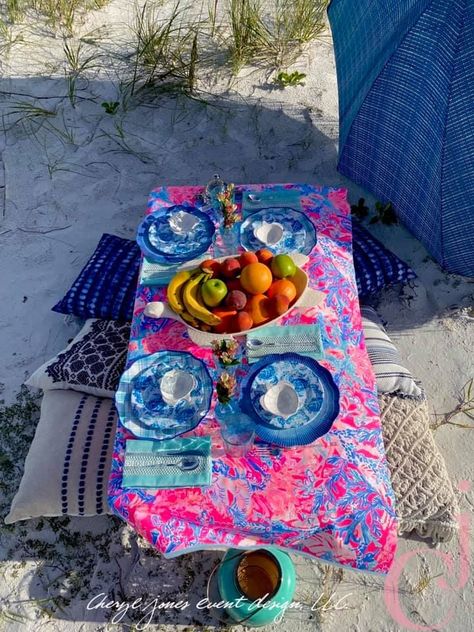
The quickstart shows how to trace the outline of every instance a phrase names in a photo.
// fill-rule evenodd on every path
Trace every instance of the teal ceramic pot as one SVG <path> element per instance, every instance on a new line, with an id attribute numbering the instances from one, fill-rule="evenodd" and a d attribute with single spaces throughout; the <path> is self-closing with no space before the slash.
<path id="1" fill-rule="evenodd" d="M 291 602 L 294 594 L 296 581 L 295 569 L 289 555 L 272 546 L 258 550 L 246 551 L 231 549 L 225 554 L 217 573 L 217 580 L 221 599 L 229 604 L 225 608 L 228 615 L 236 622 L 255 627 L 266 625 L 274 622 L 275 618 L 282 616 L 287 607 Z"/>

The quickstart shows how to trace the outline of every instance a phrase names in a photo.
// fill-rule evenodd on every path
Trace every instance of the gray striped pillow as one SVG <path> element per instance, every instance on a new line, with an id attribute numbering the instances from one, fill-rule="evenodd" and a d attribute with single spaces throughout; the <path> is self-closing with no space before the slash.
<path id="1" fill-rule="evenodd" d="M 371 306 L 361 306 L 362 320 L 368 354 L 374 370 L 378 392 L 382 394 L 398 394 L 420 399 L 424 397 L 422 390 L 416 383 L 411 373 L 403 364 L 398 350 L 387 334 L 377 313 Z"/>
<path id="2" fill-rule="evenodd" d="M 63 515 L 90 516 L 109 512 L 107 501 L 107 489 L 117 417 L 113 400 L 65 390 L 51 390 L 45 392 L 42 403 L 40 419 L 25 463 L 23 476 L 18 491 L 13 500 L 10 512 L 5 519 L 6 524 L 41 516 L 51 517 Z"/>

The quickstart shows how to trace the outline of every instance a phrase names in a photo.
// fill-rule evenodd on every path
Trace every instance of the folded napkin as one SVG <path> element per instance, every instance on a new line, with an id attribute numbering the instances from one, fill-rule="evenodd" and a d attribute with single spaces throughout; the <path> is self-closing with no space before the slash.
<path id="1" fill-rule="evenodd" d="M 277 354 L 289 352 L 297 353 L 311 357 L 317 360 L 323 358 L 323 349 L 320 328 L 318 324 L 309 325 L 268 326 L 256 331 L 247 334 L 246 344 L 247 358 L 250 363 L 270 354 Z"/>
<path id="2" fill-rule="evenodd" d="M 300 198 L 301 194 L 299 190 L 295 189 L 283 189 L 274 188 L 261 191 L 244 190 L 242 193 L 242 214 L 244 218 L 250 215 L 254 212 L 263 208 L 272 207 L 289 207 L 300 211 Z"/>
<path id="3" fill-rule="evenodd" d="M 157 285 L 167 285 L 181 267 L 185 266 L 188 268 L 197 267 L 202 260 L 206 258 L 206 253 L 199 258 L 181 263 L 175 263 L 167 265 L 148 261 L 145 257 L 141 266 L 140 280 L 141 284 L 150 286 Z M 210 252 L 208 256 L 212 256 Z"/>
<path id="4" fill-rule="evenodd" d="M 191 438 L 178 438 L 162 441 L 138 440 L 126 440 L 125 459 L 123 472 L 122 487 L 161 488 L 194 487 L 206 486 L 210 484 L 212 467 L 211 454 L 211 437 L 193 437 Z"/>

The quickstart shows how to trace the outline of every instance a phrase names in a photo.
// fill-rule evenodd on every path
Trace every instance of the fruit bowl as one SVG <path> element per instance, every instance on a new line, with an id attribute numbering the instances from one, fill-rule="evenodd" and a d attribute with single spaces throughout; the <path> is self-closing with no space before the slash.
<path id="1" fill-rule="evenodd" d="M 155 301 L 147 304 L 144 311 L 144 315 L 149 318 L 168 318 L 176 320 L 187 326 L 190 337 L 195 343 L 201 346 L 210 346 L 212 341 L 237 337 L 244 335 L 250 331 L 254 332 L 267 326 L 275 324 L 292 310 L 297 307 L 314 307 L 321 304 L 324 294 L 308 287 L 308 276 L 302 268 L 308 261 L 308 256 L 297 253 L 289 253 L 296 266 L 296 272 L 290 278 L 296 289 L 296 296 L 286 310 L 273 318 L 266 320 L 263 324 L 255 325 L 247 329 L 226 333 L 219 333 L 215 331 L 207 331 L 195 326 L 187 313 L 178 313 L 171 308 L 168 303 Z M 196 262 L 193 266 L 186 263 L 178 270 L 178 274 L 183 272 L 183 278 L 195 268 Z M 220 263 L 224 262 L 228 257 L 223 257 L 213 260 Z"/>

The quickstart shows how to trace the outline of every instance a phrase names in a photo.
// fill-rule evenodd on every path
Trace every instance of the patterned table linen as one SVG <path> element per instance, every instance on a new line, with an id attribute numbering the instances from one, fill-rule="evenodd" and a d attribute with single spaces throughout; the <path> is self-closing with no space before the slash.
<path id="1" fill-rule="evenodd" d="M 207 548 L 275 546 L 355 569 L 385 574 L 389 571 L 396 549 L 396 519 L 393 495 L 384 451 L 374 376 L 364 342 L 353 264 L 350 210 L 344 189 L 303 185 L 284 185 L 289 189 L 298 189 L 301 194 L 301 207 L 315 224 L 319 241 L 306 266 L 312 288 L 325 292 L 324 307 L 292 310 L 282 321 L 286 324 L 320 324 L 325 354 L 321 364 L 330 370 L 339 388 L 341 411 L 330 432 L 309 446 L 275 451 L 264 454 L 253 451 L 242 459 L 227 457 L 224 453 L 217 424 L 211 412 L 189 436 L 212 435 L 213 483 L 206 489 L 195 488 L 150 490 L 121 487 L 125 441 L 132 436 L 120 426 L 117 431 L 109 487 L 110 507 L 167 557 Z M 183 324 L 167 319 L 143 319 L 142 313 L 147 301 L 164 299 L 165 288 L 138 286 L 129 349 L 128 366 L 140 356 L 165 349 L 187 351 L 204 360 L 213 371 L 212 350 L 199 347 L 191 341 Z M 202 187 L 167 187 L 155 189 L 149 197 L 148 213 L 176 204 L 191 202 L 202 191 Z M 271 189 L 271 185 L 246 185 L 243 189 L 257 192 Z"/>

